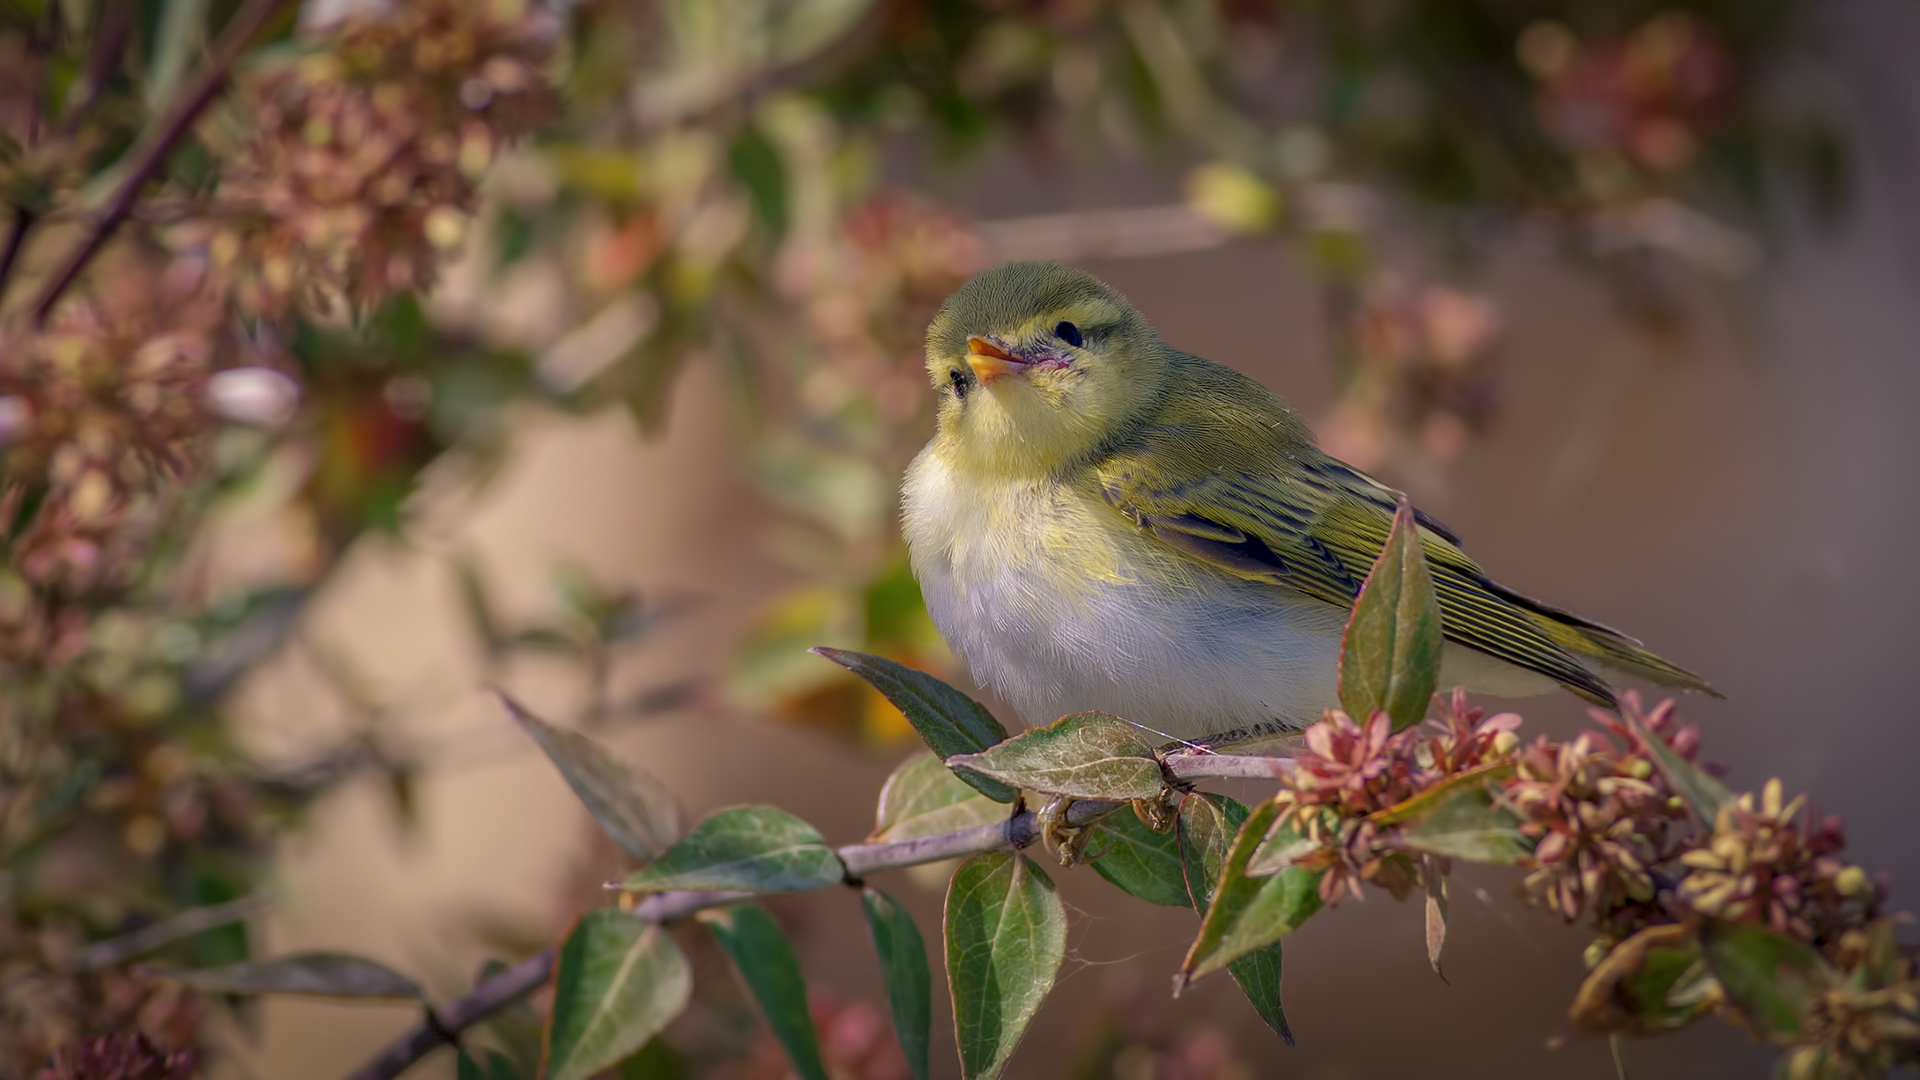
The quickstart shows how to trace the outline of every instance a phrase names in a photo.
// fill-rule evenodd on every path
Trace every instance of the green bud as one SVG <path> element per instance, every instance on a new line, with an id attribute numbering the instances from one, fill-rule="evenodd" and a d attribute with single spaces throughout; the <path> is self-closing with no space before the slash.
<path id="1" fill-rule="evenodd" d="M 1519 746 L 1520 739 L 1514 732 L 1504 730 L 1497 733 L 1492 743 L 1493 752 L 1502 756 L 1510 754 Z"/>
<path id="2" fill-rule="evenodd" d="M 1603 938 L 1594 940 L 1583 953 L 1583 962 L 1587 970 L 1594 970 L 1610 953 L 1614 944 L 1612 940 Z"/>
<path id="3" fill-rule="evenodd" d="M 1645 780 L 1651 776 L 1654 770 L 1652 763 L 1642 757 L 1633 761 L 1629 769 L 1629 773 L 1634 779 Z"/>
<path id="4" fill-rule="evenodd" d="M 1848 865 L 1835 877 L 1835 887 L 1844 897 L 1857 898 L 1871 895 L 1873 888 L 1871 881 L 1863 869 L 1856 865 Z"/>

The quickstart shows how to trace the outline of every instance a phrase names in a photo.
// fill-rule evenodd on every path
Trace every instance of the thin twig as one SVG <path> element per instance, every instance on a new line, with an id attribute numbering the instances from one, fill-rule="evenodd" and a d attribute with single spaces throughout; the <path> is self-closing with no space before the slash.
<path id="1" fill-rule="evenodd" d="M 448 1004 L 388 1046 L 351 1075 L 347 1080 L 392 1080 L 431 1051 L 457 1038 L 463 1031 L 542 987 L 552 975 L 555 950 L 552 946 L 479 985 L 472 992 Z M 1023 848 L 1039 837 L 1040 825 L 1032 811 L 1020 811 L 1006 821 L 908 841 L 844 846 L 837 851 L 846 868 L 849 884 L 870 873 L 1004 848 Z M 652 896 L 634 908 L 636 914 L 662 923 L 684 919 L 704 909 L 751 899 L 753 894 L 741 892 L 671 892 Z M 1072 805 L 1065 816 L 1067 826 L 1087 825 L 1122 804 L 1086 799 Z"/>
<path id="2" fill-rule="evenodd" d="M 157 123 L 148 129 L 132 152 L 132 165 L 95 220 L 85 239 L 74 249 L 49 280 L 32 307 L 35 324 L 43 322 L 60 297 L 131 212 L 142 188 L 160 171 L 170 153 L 223 88 L 231 69 L 266 24 L 292 0 L 247 0 L 225 25 L 208 61 L 194 82 L 179 95 Z"/>
<path id="3" fill-rule="evenodd" d="M 27 236 L 36 223 L 37 214 L 23 206 L 17 206 L 13 223 L 8 235 L 4 250 L 0 250 L 0 301 L 4 300 L 6 285 L 24 247 Z"/>
<path id="4" fill-rule="evenodd" d="M 269 895 L 256 895 L 224 903 L 191 909 L 129 934 L 91 945 L 75 953 L 64 966 L 70 971 L 83 972 L 112 967 L 147 952 L 201 932 L 243 920 L 271 905 L 273 897 Z"/>
<path id="5" fill-rule="evenodd" d="M 82 83 L 67 102 L 55 133 L 64 139 L 76 133 L 85 114 L 99 98 L 124 49 L 134 22 L 134 5 L 131 0 L 112 0 L 102 11 Z"/>

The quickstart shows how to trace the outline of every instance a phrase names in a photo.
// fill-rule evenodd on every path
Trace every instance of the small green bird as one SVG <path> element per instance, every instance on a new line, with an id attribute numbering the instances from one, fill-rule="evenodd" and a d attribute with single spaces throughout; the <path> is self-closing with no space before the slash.
<path id="1" fill-rule="evenodd" d="M 1170 347 L 1122 296 L 1085 272 L 1050 263 L 1018 262 L 981 272 L 947 299 L 927 331 L 927 366 L 939 396 L 937 433 L 909 468 L 903 488 L 904 528 L 913 566 L 934 623 L 975 675 L 1035 725 L 1084 709 L 1111 712 L 1174 738 L 1220 744 L 1248 742 L 1304 727 L 1335 703 L 1341 633 L 1362 582 L 1384 544 L 1400 493 L 1318 450 L 1309 429 L 1286 403 L 1245 375 Z M 1563 686 L 1593 703 L 1614 704 L 1608 673 L 1712 692 L 1703 681 L 1611 629 L 1526 598 L 1489 580 L 1446 527 L 1421 514 L 1421 538 L 1438 593 L 1446 640 L 1440 683 L 1499 696 L 1528 696 Z"/>

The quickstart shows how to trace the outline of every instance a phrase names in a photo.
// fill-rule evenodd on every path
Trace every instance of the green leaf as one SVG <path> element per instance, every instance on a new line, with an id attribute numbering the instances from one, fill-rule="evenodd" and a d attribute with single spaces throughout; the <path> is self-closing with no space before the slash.
<path id="1" fill-rule="evenodd" d="M 1375 812 L 1367 817 L 1376 827 L 1399 825 L 1424 816 L 1462 789 L 1485 785 L 1488 781 L 1503 779 L 1515 773 L 1517 766 L 1513 761 L 1479 767 L 1456 775 L 1392 806 Z"/>
<path id="2" fill-rule="evenodd" d="M 656 1036 L 638 1051 L 618 1064 L 610 1074 L 611 1080 L 688 1080 L 687 1066 L 662 1037 Z"/>
<path id="3" fill-rule="evenodd" d="M 1760 1031 L 1777 1038 L 1790 1038 L 1804 1030 L 1811 1001 L 1820 990 L 1838 981 L 1820 954 L 1809 945 L 1763 926 L 1709 920 L 1700 930 L 1703 956 L 1727 995 Z"/>
<path id="4" fill-rule="evenodd" d="M 924 941 L 907 911 L 880 890 L 870 887 L 863 890 L 864 908 L 882 968 L 894 1029 L 909 1067 L 916 1080 L 927 1080 L 932 1009 L 930 972 Z"/>
<path id="5" fill-rule="evenodd" d="M 483 1056 L 475 1058 L 464 1048 L 458 1052 L 456 1064 L 456 1080 L 520 1080 L 510 1060 L 498 1051 L 489 1049 L 484 1051 Z M 483 1052 L 475 1051 L 477 1055 Z"/>
<path id="6" fill-rule="evenodd" d="M 789 207 L 786 172 L 779 152 L 758 127 L 749 125 L 742 128 L 729 149 L 728 157 L 732 172 L 747 192 L 750 205 L 775 240 L 784 235 L 787 228 Z"/>
<path id="7" fill-rule="evenodd" d="M 1193 908 L 1204 917 L 1236 833 L 1250 813 L 1246 806 L 1233 799 L 1213 793 L 1195 793 L 1182 801 L 1176 829 L 1185 875 Z M 1296 1045 L 1281 1002 L 1283 963 L 1281 942 L 1276 942 L 1231 961 L 1227 969 L 1262 1019 L 1289 1047 Z"/>
<path id="8" fill-rule="evenodd" d="M 638 893 L 684 890 L 736 890 L 765 893 L 810 890 L 840 883 L 846 875 L 843 864 L 814 827 L 786 812 L 773 807 L 745 806 L 720 809 L 699 822 L 689 834 L 666 851 L 658 860 L 628 876 L 621 887 Z"/>
<path id="9" fill-rule="evenodd" d="M 1281 1000 L 1283 966 L 1282 943 L 1275 942 L 1239 957 L 1228 964 L 1228 971 L 1263 1021 L 1289 1048 L 1295 1046 L 1295 1038 L 1290 1029 Z"/>
<path id="10" fill-rule="evenodd" d="M 986 797 L 948 769 L 941 760 L 925 750 L 916 752 L 894 770 L 883 788 L 878 805 L 873 842 L 892 842 L 937 835 L 970 827 L 1004 821 L 1008 815 L 1007 806 Z"/>
<path id="11" fill-rule="evenodd" d="M 841 39 L 874 4 L 876 0 L 800 0 L 800 2 L 769 9 L 775 19 L 772 36 L 778 67 L 796 63 Z"/>
<path id="12" fill-rule="evenodd" d="M 1215 971 L 1234 960 L 1279 941 L 1321 907 L 1317 884 L 1324 873 L 1293 866 L 1262 879 L 1246 876 L 1247 865 L 1278 817 L 1279 810 L 1270 800 L 1254 808 L 1238 830 L 1224 860 L 1199 932 L 1182 965 L 1179 985 Z"/>
<path id="13" fill-rule="evenodd" d="M 949 756 L 946 764 L 960 773 L 982 776 L 1013 786 L 1081 799 L 1150 800 L 1161 798 L 1165 787 L 1164 774 L 1152 748 L 1133 725 L 1105 713 L 1089 712 L 1066 716 L 1045 727 L 1028 730 L 982 752 Z"/>
<path id="14" fill-rule="evenodd" d="M 1214 890 L 1219 881 L 1235 836 L 1250 814 L 1246 806 L 1231 798 L 1211 793 L 1195 793 L 1182 801 L 1176 823 L 1176 835 L 1182 858 L 1183 870 L 1191 905 L 1203 917 L 1210 906 Z"/>
<path id="15" fill-rule="evenodd" d="M 1156 832 L 1135 814 L 1122 811 L 1102 819 L 1094 825 L 1089 848 L 1094 870 L 1113 885 L 1140 899 L 1163 906 L 1190 907 L 1190 902 L 1178 838 L 1174 830 Z"/>
<path id="16" fill-rule="evenodd" d="M 1015 853 L 991 852 L 972 857 L 956 871 L 948 889 L 945 912 L 946 961 L 963 1076 L 969 1080 L 985 1080 L 999 1074 L 1054 981 L 1065 950 L 1065 913 L 1052 883 L 1029 859 Z"/>
<path id="17" fill-rule="evenodd" d="M 942 759 L 986 749 L 1007 739 L 1005 728 L 984 706 L 937 678 L 883 657 L 834 648 L 818 647 L 811 651 L 836 663 L 867 681 L 901 711 L 933 752 Z M 979 777 L 963 777 L 972 787 L 998 802 L 1009 803 L 1018 794 L 1017 789 Z"/>
<path id="18" fill-rule="evenodd" d="M 692 973 L 683 953 L 663 926 L 625 911 L 601 908 L 582 915 L 560 946 L 553 985 L 553 1002 L 546 1029 L 542 1076 L 547 1080 L 585 1080 L 635 1053 L 686 1007 L 692 989 Z"/>
<path id="19" fill-rule="evenodd" d="M 1641 737 L 1645 745 L 1676 793 L 1709 829 L 1713 828 L 1721 809 L 1733 803 L 1735 796 L 1725 785 L 1679 755 L 1659 735 L 1647 730 L 1634 717 L 1624 714 L 1629 724 Z"/>
<path id="20" fill-rule="evenodd" d="M 1318 847 L 1313 841 L 1296 833 L 1292 829 L 1276 826 L 1270 835 L 1257 847 L 1244 872 L 1248 877 L 1263 878 L 1284 871 L 1298 859 L 1310 853 Z"/>
<path id="21" fill-rule="evenodd" d="M 1584 980 L 1569 1010 L 1569 1019 L 1577 1029 L 1589 1033 L 1651 1033 L 1685 1026 L 1717 1005 L 1716 984 L 1703 958 L 1700 941 L 1689 927 L 1679 924 L 1663 924 L 1646 928 L 1615 944 Z"/>
<path id="22" fill-rule="evenodd" d="M 1339 696 L 1344 710 L 1362 725 L 1377 711 L 1387 711 L 1396 732 L 1422 719 L 1436 686 L 1443 642 L 1441 612 L 1410 503 L 1403 498 L 1396 512 L 1392 529 L 1356 600 L 1344 634 L 1339 665 Z"/>
<path id="23" fill-rule="evenodd" d="M 529 713 L 511 698 L 502 693 L 499 697 L 522 728 L 538 743 L 603 830 L 626 851 L 645 862 L 658 858 L 682 833 L 681 807 L 672 794 L 649 773 L 618 760 L 590 738 L 573 731 L 554 727 Z"/>
<path id="24" fill-rule="evenodd" d="M 828 1080 L 809 1008 L 804 980 L 790 944 L 771 916 L 757 906 L 745 905 L 704 911 L 699 916 L 725 950 L 761 1008 L 773 1032 L 784 1047 L 796 1071 L 806 1080 Z"/>
<path id="25" fill-rule="evenodd" d="M 411 979 L 373 960 L 328 950 L 297 953 L 262 961 L 246 961 L 219 967 L 182 970 L 139 968 L 144 973 L 176 981 L 203 991 L 238 994 L 291 994 L 330 998 L 366 1000 L 426 1000 L 424 991 Z"/>
<path id="26" fill-rule="evenodd" d="M 148 67 L 143 96 L 148 111 L 157 114 L 170 102 L 178 85 L 189 69 L 208 29 L 207 24 L 209 0 L 167 0 L 155 28 L 151 59 Z"/>
<path id="27" fill-rule="evenodd" d="M 1537 842 L 1520 831 L 1518 817 L 1505 807 L 1497 804 L 1492 794 L 1482 785 L 1458 789 L 1402 831 L 1402 842 L 1408 848 L 1429 854 L 1475 862 L 1511 865 L 1531 855 Z"/>

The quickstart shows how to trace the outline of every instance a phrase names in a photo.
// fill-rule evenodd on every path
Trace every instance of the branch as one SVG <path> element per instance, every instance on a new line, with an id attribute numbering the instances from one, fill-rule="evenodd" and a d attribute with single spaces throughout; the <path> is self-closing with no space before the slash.
<path id="1" fill-rule="evenodd" d="M 42 324 L 56 302 L 131 212 L 142 187 L 158 173 L 172 150 L 223 88 L 231 69 L 254 38 L 292 0 L 247 0 L 225 25 L 208 61 L 196 80 L 174 101 L 160 121 L 148 129 L 132 152 L 133 161 L 125 176 L 97 216 L 86 238 L 71 252 L 40 293 L 33 306 L 34 324 Z"/>
<path id="2" fill-rule="evenodd" d="M 129 0 L 110 0 L 101 13 L 81 86 L 75 91 L 67 102 L 57 129 L 58 137 L 67 138 L 76 133 L 85 114 L 99 98 L 122 54 L 134 22 L 134 4 Z"/>
<path id="3" fill-rule="evenodd" d="M 1217 754 L 1182 751 L 1168 755 L 1165 760 L 1166 771 L 1174 778 L 1184 780 L 1216 778 L 1277 780 L 1296 766 L 1292 758 Z"/>
<path id="4" fill-rule="evenodd" d="M 126 935 L 91 945 L 74 954 L 65 965 L 68 971 L 84 972 L 113 967 L 142 954 L 197 933 L 243 920 L 271 905 L 274 898 L 264 895 L 255 895 L 220 904 L 191 909 Z"/>
<path id="5" fill-rule="evenodd" d="M 27 238 L 37 221 L 37 214 L 24 206 L 16 206 L 14 221 L 8 234 L 4 249 L 0 251 L 0 300 L 4 300 L 5 288 L 24 246 Z"/>
<path id="6" fill-rule="evenodd" d="M 556 949 L 551 946 L 479 985 L 470 993 L 435 1011 L 349 1076 L 348 1080 L 391 1080 L 437 1047 L 457 1042 L 460 1033 L 543 987 L 552 974 Z M 1001 823 L 985 825 L 929 837 L 890 843 L 848 845 L 837 850 L 847 869 L 846 883 L 855 884 L 867 874 L 1004 848 L 1024 848 L 1040 836 L 1035 813 L 1023 810 Z M 634 908 L 636 914 L 655 921 L 669 922 L 685 918 L 707 908 L 753 899 L 755 893 L 702 891 L 665 893 L 652 896 Z M 1119 803 L 1085 799 L 1072 805 L 1065 816 L 1068 826 L 1086 825 L 1120 807 Z"/>

